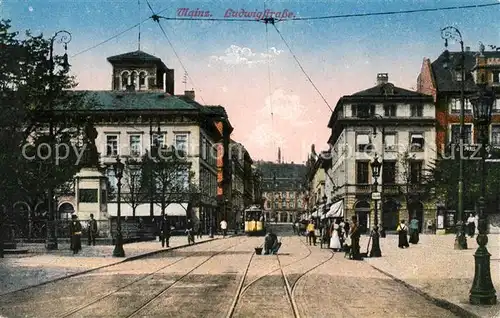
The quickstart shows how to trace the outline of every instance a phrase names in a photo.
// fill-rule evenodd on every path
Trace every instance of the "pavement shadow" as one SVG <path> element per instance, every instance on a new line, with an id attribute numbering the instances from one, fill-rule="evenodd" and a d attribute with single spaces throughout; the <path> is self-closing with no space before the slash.
<path id="1" fill-rule="evenodd" d="M 242 251 L 224 251 L 220 252 L 214 251 L 189 251 L 175 250 L 170 251 L 165 251 L 165 252 L 149 256 L 148 258 L 158 258 L 181 257 L 200 257 L 211 256 L 215 254 L 220 255 L 245 255 L 252 254 L 254 250 Z"/>

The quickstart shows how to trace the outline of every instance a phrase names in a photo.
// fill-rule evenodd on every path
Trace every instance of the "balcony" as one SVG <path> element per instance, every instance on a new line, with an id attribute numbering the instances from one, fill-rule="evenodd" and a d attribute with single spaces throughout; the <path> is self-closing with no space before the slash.
<path id="1" fill-rule="evenodd" d="M 388 194 L 399 194 L 400 192 L 400 186 L 395 184 L 386 184 L 388 185 L 383 185 L 383 190 L 382 188 L 383 193 Z"/>
<path id="2" fill-rule="evenodd" d="M 374 187 L 370 184 L 356 184 L 355 187 L 356 190 L 354 191 L 357 193 L 364 194 L 368 194 L 372 192 L 373 188 Z"/>

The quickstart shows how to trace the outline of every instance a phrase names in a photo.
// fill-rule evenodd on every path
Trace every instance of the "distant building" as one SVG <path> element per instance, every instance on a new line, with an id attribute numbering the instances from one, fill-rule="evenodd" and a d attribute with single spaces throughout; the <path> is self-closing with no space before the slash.
<path id="1" fill-rule="evenodd" d="M 302 164 L 286 163 L 277 163 L 261 161 L 256 161 L 255 165 L 262 175 L 262 194 L 266 220 L 273 220 L 279 222 L 292 222 L 302 214 L 306 209 L 306 175 L 307 171 L 306 166 Z"/>

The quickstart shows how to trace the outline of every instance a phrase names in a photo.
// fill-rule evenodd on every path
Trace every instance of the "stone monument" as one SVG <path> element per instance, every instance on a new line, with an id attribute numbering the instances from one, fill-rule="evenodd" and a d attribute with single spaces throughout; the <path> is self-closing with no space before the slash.
<path id="1" fill-rule="evenodd" d="M 75 177 L 76 213 L 81 221 L 85 221 L 90 219 L 91 213 L 98 222 L 99 237 L 109 236 L 109 226 L 107 210 L 107 187 L 106 176 L 100 171 L 99 154 L 95 142 L 98 134 L 90 118 L 87 118 L 84 131 L 84 154 L 82 163 L 82 167 Z"/>

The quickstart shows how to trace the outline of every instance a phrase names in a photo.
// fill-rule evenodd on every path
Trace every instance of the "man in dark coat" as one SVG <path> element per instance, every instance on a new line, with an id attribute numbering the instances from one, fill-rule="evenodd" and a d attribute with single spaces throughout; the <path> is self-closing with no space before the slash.
<path id="1" fill-rule="evenodd" d="M 194 225 L 191 219 L 188 219 L 186 225 L 186 231 L 188 239 L 188 245 L 193 244 L 195 243 L 194 232 Z"/>
<path id="2" fill-rule="evenodd" d="M 360 242 L 361 230 L 358 224 L 357 217 L 353 215 L 352 220 L 352 227 L 350 228 L 351 248 L 351 256 L 353 260 L 362 260 L 362 257 L 360 251 Z"/>
<path id="3" fill-rule="evenodd" d="M 97 222 L 94 218 L 94 214 L 90 214 L 90 217 L 88 231 L 88 243 L 89 247 L 91 245 L 95 246 L 96 239 L 97 233 Z"/>
<path id="4" fill-rule="evenodd" d="M 161 237 L 162 247 L 165 247 L 165 243 L 167 248 L 169 247 L 169 241 L 171 234 L 171 226 L 167 216 L 165 214 L 161 222 Z"/>
<path id="5" fill-rule="evenodd" d="M 73 254 L 77 254 L 82 248 L 81 243 L 81 235 L 82 227 L 80 222 L 78 219 L 77 215 L 73 214 L 72 216 L 72 220 L 70 224 L 71 244 L 71 249 L 73 252 Z"/>

